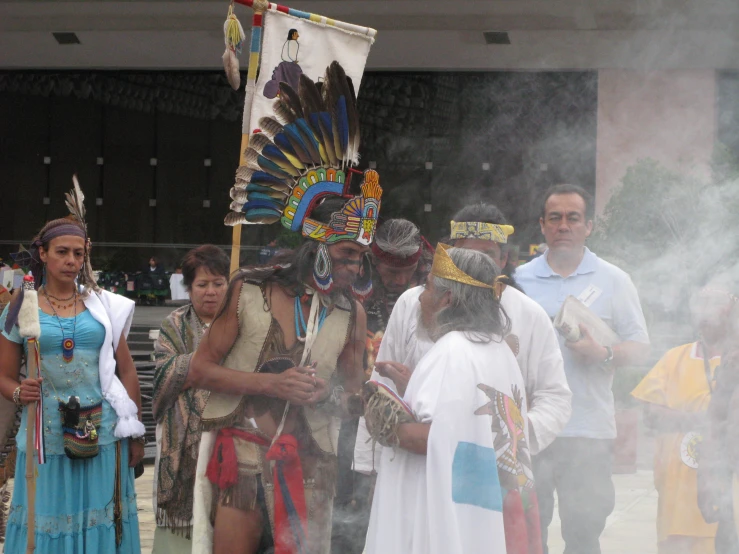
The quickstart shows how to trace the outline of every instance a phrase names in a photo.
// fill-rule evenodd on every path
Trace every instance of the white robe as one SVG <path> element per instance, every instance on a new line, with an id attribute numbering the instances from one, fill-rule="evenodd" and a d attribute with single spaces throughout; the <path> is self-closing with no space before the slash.
<path id="1" fill-rule="evenodd" d="M 526 395 L 530 405 L 529 422 L 531 428 L 530 447 L 533 455 L 540 452 L 552 442 L 568 422 L 571 412 L 571 394 L 564 371 L 561 352 L 551 321 L 541 306 L 513 287 L 506 287 L 501 298 L 501 304 L 511 321 L 511 333 L 518 338 L 519 348 L 516 358 L 525 382 Z M 434 346 L 419 323 L 420 307 L 418 299 L 424 287 L 416 287 L 405 292 L 396 303 L 388 323 L 376 360 L 400 362 L 413 370 L 421 358 Z M 379 451 L 382 447 L 377 444 L 373 459 L 372 443 L 366 428 L 364 418 L 360 418 L 354 454 L 354 470 L 366 474 L 379 470 L 381 459 Z M 371 379 L 381 381 L 394 388 L 394 384 L 373 371 Z"/>
<path id="2" fill-rule="evenodd" d="M 498 468 L 508 453 L 517 451 L 519 456 L 529 456 L 525 438 L 526 420 L 526 404 L 523 379 L 513 353 L 504 342 L 473 343 L 461 332 L 452 332 L 441 338 L 417 365 L 408 385 L 404 398 L 419 422 L 431 423 L 426 457 L 400 449 L 383 448 L 382 467 L 375 489 L 365 554 L 505 554 L 506 550 L 503 516 L 503 496 Z M 526 468 L 529 480 L 531 468 Z"/>

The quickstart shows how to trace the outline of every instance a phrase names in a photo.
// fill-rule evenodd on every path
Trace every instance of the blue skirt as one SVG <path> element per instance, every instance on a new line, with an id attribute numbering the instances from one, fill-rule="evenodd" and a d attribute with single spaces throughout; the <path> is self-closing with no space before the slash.
<path id="1" fill-rule="evenodd" d="M 35 531 L 36 553 L 73 554 L 98 553 L 137 554 L 141 552 L 133 469 L 128 467 L 128 440 L 123 440 L 121 452 L 122 472 L 121 494 L 122 502 L 123 537 L 121 545 L 117 547 L 114 517 L 114 492 L 116 461 L 116 443 L 100 447 L 99 455 L 89 460 L 73 460 L 63 455 L 49 455 L 44 466 L 39 466 L 36 480 Z M 6 533 L 5 554 L 25 554 L 27 538 L 26 484 L 25 475 L 26 452 L 18 452 L 13 494 Z"/>

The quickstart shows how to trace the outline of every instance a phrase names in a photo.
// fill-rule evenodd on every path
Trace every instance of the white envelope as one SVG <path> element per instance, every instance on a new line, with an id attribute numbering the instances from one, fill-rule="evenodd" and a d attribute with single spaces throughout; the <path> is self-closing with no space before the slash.
<path id="1" fill-rule="evenodd" d="M 574 296 L 568 296 L 564 302 L 553 322 L 556 330 L 567 340 L 573 342 L 580 340 L 581 336 L 579 325 L 584 325 L 588 330 L 595 341 L 602 346 L 611 347 L 622 342 L 619 336 L 599 317 Z"/>

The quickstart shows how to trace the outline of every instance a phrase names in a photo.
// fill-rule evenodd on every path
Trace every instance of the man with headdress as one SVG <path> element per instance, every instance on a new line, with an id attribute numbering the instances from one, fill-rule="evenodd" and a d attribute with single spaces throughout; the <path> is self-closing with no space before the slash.
<path id="1" fill-rule="evenodd" d="M 498 268 L 488 255 L 472 250 L 439 245 L 424 292 L 419 296 L 422 323 L 434 344 L 416 367 L 400 401 L 372 381 L 365 386 L 366 416 L 373 439 L 393 448 L 384 448 L 373 502 L 366 554 L 505 553 L 536 553 L 542 551 L 538 534 L 526 534 L 527 517 L 537 520 L 527 434 L 527 407 L 522 376 L 514 355 L 504 339 L 511 325 L 500 305 L 496 283 Z"/>
<path id="2" fill-rule="evenodd" d="M 518 360 L 524 380 L 529 406 L 530 447 L 533 453 L 541 451 L 551 443 L 568 421 L 571 411 L 571 394 L 564 373 L 561 353 L 550 319 L 540 306 L 516 289 L 514 267 L 508 263 L 508 236 L 514 232 L 500 210 L 493 204 L 478 203 L 467 206 L 456 213 L 450 227 L 450 239 L 454 247 L 477 250 L 489 255 L 502 271 L 504 278 L 500 279 L 501 304 L 511 321 L 511 329 L 505 338 Z M 424 288 L 416 287 L 401 295 L 395 306 L 380 347 L 372 378 L 394 387 L 394 381 L 407 382 L 417 363 L 433 344 L 419 320 L 420 307 L 418 300 Z M 365 473 L 379 471 L 379 455 L 369 439 L 364 421 L 360 420 L 354 456 L 356 470 Z"/>
<path id="3" fill-rule="evenodd" d="M 372 248 L 373 288 L 372 294 L 365 300 L 364 305 L 367 316 L 368 338 L 367 349 L 369 369 L 373 367 L 378 349 L 394 306 L 400 295 L 410 288 L 424 283 L 429 270 L 432 251 L 424 248 L 428 244 L 422 236 L 418 227 L 410 221 L 403 219 L 389 219 L 379 226 Z"/>
<path id="4" fill-rule="evenodd" d="M 429 270 L 432 252 L 426 248 L 427 243 L 416 225 L 405 219 L 389 219 L 379 224 L 371 250 L 373 289 L 363 303 L 367 317 L 366 367 L 371 370 L 392 310 L 399 296 L 409 288 L 424 283 Z M 336 554 L 362 554 L 369 517 L 373 477 L 353 471 L 353 453 L 357 432 L 358 418 L 343 421 L 339 441 L 339 469 L 334 514 L 332 549 Z"/>
<path id="5" fill-rule="evenodd" d="M 259 121 L 265 132 L 251 135 L 246 167 L 239 168 L 232 196 L 240 211 L 227 217 L 228 222 L 272 223 L 277 222 L 309 239 L 293 253 L 272 260 L 272 265 L 244 269 L 234 277 L 222 307 L 191 361 L 185 385 L 212 391 L 202 414 L 203 429 L 195 487 L 193 552 L 257 552 L 274 546 L 276 552 L 328 553 L 330 546 L 331 510 L 335 484 L 339 417 L 362 411 L 357 393 L 362 381 L 366 320 L 363 308 L 352 295 L 366 296 L 370 272 L 367 254 L 374 235 L 382 191 L 376 171 L 367 170 L 358 195 L 352 196 L 349 189 L 356 142 L 348 140 L 353 130 L 332 125 L 330 114 L 345 106 L 354 122 L 357 117 L 353 94 L 346 94 L 350 85 L 340 65 L 333 63 L 326 74 L 321 93 L 310 79 L 301 76 L 300 98 L 320 99 L 320 105 L 297 105 L 298 95 L 282 82 L 278 110 L 284 117 L 285 125 L 270 117 Z M 348 135 L 330 141 L 329 129 Z M 324 115 L 329 117 L 327 124 L 313 127 Z"/>

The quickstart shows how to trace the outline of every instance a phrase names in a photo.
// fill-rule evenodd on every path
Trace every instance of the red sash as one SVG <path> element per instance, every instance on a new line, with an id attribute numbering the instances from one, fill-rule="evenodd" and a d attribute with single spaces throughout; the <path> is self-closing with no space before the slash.
<path id="1" fill-rule="evenodd" d="M 279 437 L 268 451 L 266 455 L 267 460 L 274 462 L 273 476 L 274 492 L 274 532 L 275 554 L 299 554 L 307 552 L 307 515 L 302 467 L 298 452 L 298 443 L 294 436 L 287 434 Z M 232 428 L 220 430 L 217 436 L 214 450 L 207 467 L 206 475 L 210 481 L 223 490 L 236 485 L 238 478 L 238 462 L 233 437 L 266 447 L 270 445 L 268 440 L 255 434 Z"/>

